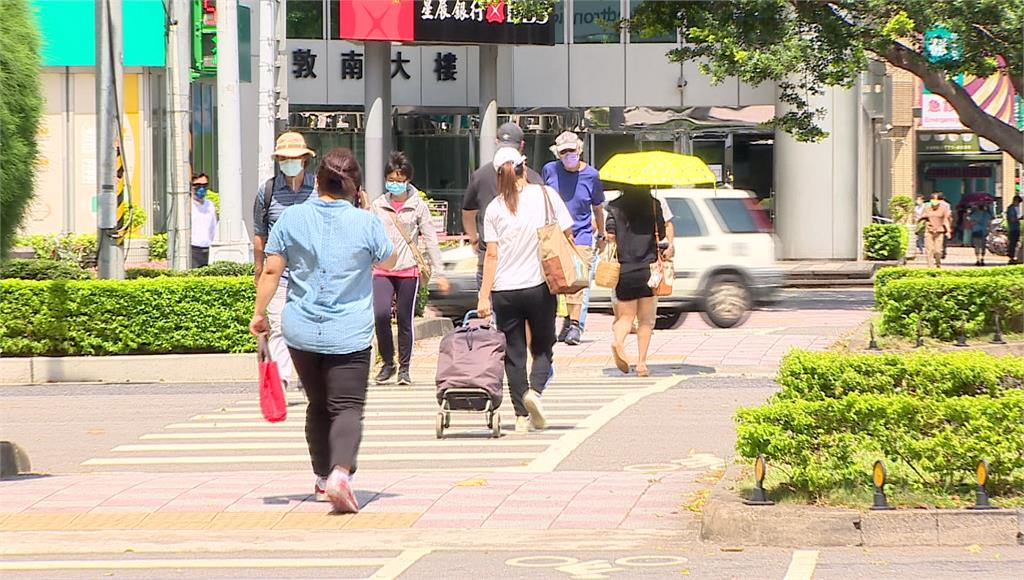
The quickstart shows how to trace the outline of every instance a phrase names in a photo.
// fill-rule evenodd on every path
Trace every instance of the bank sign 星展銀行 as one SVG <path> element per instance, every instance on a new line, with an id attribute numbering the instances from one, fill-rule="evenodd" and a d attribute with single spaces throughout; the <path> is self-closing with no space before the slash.
<path id="1" fill-rule="evenodd" d="M 553 45 L 555 39 L 553 21 L 550 15 L 526 18 L 516 13 L 516 1 L 489 2 L 484 0 L 339 0 L 338 21 L 331 25 L 339 27 L 340 38 L 348 40 L 387 40 L 392 41 L 455 44 L 506 44 Z"/>

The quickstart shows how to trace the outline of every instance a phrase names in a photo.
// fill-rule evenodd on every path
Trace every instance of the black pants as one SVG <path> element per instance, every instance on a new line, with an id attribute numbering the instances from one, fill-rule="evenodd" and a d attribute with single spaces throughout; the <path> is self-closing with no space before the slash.
<path id="1" fill-rule="evenodd" d="M 1017 246 L 1020 241 L 1020 230 L 1008 232 L 1008 256 L 1011 261 L 1016 261 L 1017 251 Z"/>
<path id="2" fill-rule="evenodd" d="M 294 366 L 304 386 L 308 402 L 306 421 L 306 436 L 314 474 L 325 478 L 336 465 L 348 467 L 350 473 L 356 472 L 356 461 L 362 434 L 362 425 L 370 364 L 370 348 L 345 355 L 315 353 L 289 348 Z"/>
<path id="3" fill-rule="evenodd" d="M 397 303 L 395 307 L 398 329 L 399 368 L 404 371 L 409 369 L 414 340 L 413 325 L 419 282 L 418 278 L 412 278 L 381 276 L 374 276 L 373 284 L 375 327 L 379 353 L 384 364 L 394 364 L 394 343 L 391 329 L 392 307 L 393 302 Z"/>
<path id="4" fill-rule="evenodd" d="M 191 246 L 191 268 L 197 268 L 208 265 L 209 261 L 209 255 L 210 251 L 209 247 L 203 247 Z"/>
<path id="5" fill-rule="evenodd" d="M 555 322 L 557 298 L 549 292 L 546 283 L 531 288 L 507 291 L 492 292 L 492 304 L 498 327 L 506 337 L 507 345 L 506 349 L 505 370 L 516 416 L 525 416 L 529 414 L 523 402 L 523 397 L 529 388 L 542 393 L 552 374 L 553 347 L 556 339 Z M 532 368 L 527 378 L 527 351 L 526 328 L 528 322 L 532 335 L 529 350 L 533 357 Z"/>

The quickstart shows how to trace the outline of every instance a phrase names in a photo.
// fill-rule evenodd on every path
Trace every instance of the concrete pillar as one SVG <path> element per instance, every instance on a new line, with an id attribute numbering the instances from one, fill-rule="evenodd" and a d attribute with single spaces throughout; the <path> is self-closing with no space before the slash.
<path id="1" fill-rule="evenodd" d="M 220 218 L 217 239 L 211 248 L 210 261 L 229 261 L 241 263 L 252 261 L 252 248 L 242 215 L 242 153 L 237 16 L 237 3 L 226 2 L 217 5 L 217 34 L 218 38 L 217 81 L 218 178 L 216 183 L 220 199 Z"/>
<path id="2" fill-rule="evenodd" d="M 774 152 L 775 162 L 774 178 L 776 201 L 776 231 L 780 239 L 780 259 L 856 259 L 858 255 L 858 146 L 859 106 L 858 91 L 829 88 L 822 96 L 810 98 L 811 109 L 824 108 L 828 113 L 818 124 L 831 135 L 820 143 L 802 143 L 785 133 L 776 131 Z M 784 114 L 786 105 L 777 103 L 778 114 Z"/>
<path id="3" fill-rule="evenodd" d="M 275 66 L 277 59 L 277 47 L 274 35 L 275 31 L 275 0 L 259 0 L 257 4 L 259 33 L 258 50 L 258 71 L 257 75 L 258 93 L 257 168 L 258 183 L 274 175 L 274 163 L 272 156 L 275 143 L 276 100 L 275 73 Z"/>
<path id="4" fill-rule="evenodd" d="M 175 270 L 184 270 L 190 268 L 191 226 L 191 165 L 189 157 L 189 142 L 191 115 L 189 101 L 191 42 L 192 38 L 190 5 L 182 2 L 170 3 L 172 22 L 169 26 L 168 43 L 168 65 L 166 69 L 168 90 L 167 133 L 167 181 L 170 216 L 168 231 L 168 256 L 171 268 Z"/>
<path id="5" fill-rule="evenodd" d="M 386 41 L 366 41 L 364 47 L 365 51 L 365 79 L 364 83 L 366 124 L 365 141 L 364 186 L 371 200 L 383 194 L 385 177 L 384 172 L 387 157 L 391 150 L 391 136 L 392 132 L 390 59 L 391 43 Z"/>
<path id="6" fill-rule="evenodd" d="M 497 129 L 498 63 L 498 47 L 494 45 L 479 45 L 479 77 L 480 115 L 479 166 L 489 162 L 493 159 L 496 146 Z"/>

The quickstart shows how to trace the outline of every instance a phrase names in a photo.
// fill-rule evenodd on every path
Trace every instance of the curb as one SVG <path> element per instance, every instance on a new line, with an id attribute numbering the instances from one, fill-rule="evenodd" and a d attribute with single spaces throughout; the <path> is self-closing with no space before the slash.
<path id="1" fill-rule="evenodd" d="M 1024 510 L 1007 509 L 987 511 L 955 510 L 898 510 L 881 512 L 793 505 L 747 506 L 730 488 L 743 474 L 742 465 L 734 464 L 728 468 L 722 479 L 717 483 L 703 509 L 701 527 L 701 539 L 724 545 L 791 547 L 845 547 L 1007 545 L 1024 544 Z"/>
<path id="2" fill-rule="evenodd" d="M 183 354 L 2 358 L 0 362 L 0 385 L 26 385 L 52 383 L 194 383 L 252 381 L 257 377 L 256 359 L 252 353 L 234 354 Z M 414 321 L 414 335 L 418 341 L 438 337 L 453 331 L 453 322 L 446 318 L 422 318 Z"/>

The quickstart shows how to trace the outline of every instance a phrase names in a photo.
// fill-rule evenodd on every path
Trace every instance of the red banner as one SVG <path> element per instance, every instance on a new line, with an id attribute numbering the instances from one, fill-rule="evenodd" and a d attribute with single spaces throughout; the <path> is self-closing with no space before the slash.
<path id="1" fill-rule="evenodd" d="M 340 36 L 345 39 L 374 40 L 412 41 L 414 37 L 414 21 L 415 5 L 414 0 L 340 0 L 339 21 Z"/>

